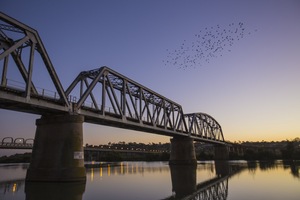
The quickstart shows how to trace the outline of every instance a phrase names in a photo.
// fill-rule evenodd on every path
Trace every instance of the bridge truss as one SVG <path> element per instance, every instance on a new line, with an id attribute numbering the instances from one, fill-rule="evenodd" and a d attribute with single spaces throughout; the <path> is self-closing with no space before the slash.
<path id="1" fill-rule="evenodd" d="M 54 114 L 70 114 L 83 115 L 85 118 L 85 122 L 105 125 L 147 132 L 170 136 L 177 136 L 190 137 L 198 141 L 223 144 L 225 143 L 221 127 L 217 121 L 207 114 L 201 113 L 184 114 L 181 105 L 169 99 L 107 67 L 101 67 L 97 69 L 81 72 L 65 91 L 62 86 L 44 46 L 36 30 L 0 12 L 0 65 L 2 62 L 2 72 L 0 90 L 0 108 L 43 115 Z M 36 52 L 39 54 L 55 88 L 55 92 L 52 95 L 46 94 L 44 89 L 38 90 L 32 78 L 33 74 L 33 69 L 41 66 L 34 66 L 34 60 Z M 25 87 L 16 87 L 8 83 L 8 68 L 16 68 L 21 75 Z M 29 62 L 27 66 L 23 63 Z M 12 58 L 13 62 L 8 61 Z"/>

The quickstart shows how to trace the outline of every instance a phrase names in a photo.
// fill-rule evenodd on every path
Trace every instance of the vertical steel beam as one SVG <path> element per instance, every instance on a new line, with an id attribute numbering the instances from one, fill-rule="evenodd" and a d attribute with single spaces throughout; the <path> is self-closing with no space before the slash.
<path id="1" fill-rule="evenodd" d="M 126 118 L 126 90 L 127 80 L 123 79 L 123 82 L 121 94 L 121 103 L 122 105 L 121 104 L 123 114 Z"/>
<path id="2" fill-rule="evenodd" d="M 6 78 L 7 74 L 7 70 L 8 66 L 9 56 L 6 56 L 4 59 L 3 68 L 1 81 L 1 85 L 2 87 L 6 87 L 7 83 L 7 76 Z"/>
<path id="3" fill-rule="evenodd" d="M 101 106 L 102 111 L 102 115 L 105 115 L 106 97 L 106 82 L 105 78 L 106 76 L 106 72 L 104 72 L 102 76 L 103 76 L 102 89 L 102 97 L 101 104 L 102 108 Z"/>
<path id="4" fill-rule="evenodd" d="M 32 78 L 33 66 L 34 58 L 34 53 L 36 44 L 33 41 L 31 47 L 30 51 L 29 64 L 28 69 L 28 73 L 26 83 L 26 88 L 25 93 L 27 101 L 28 99 L 29 101 L 30 97 Z"/>
<path id="5" fill-rule="evenodd" d="M 140 100 L 139 104 L 139 108 L 140 118 L 140 122 L 142 122 L 143 113 L 142 110 L 142 89 L 143 88 L 139 87 L 139 102 Z"/>
<path id="6" fill-rule="evenodd" d="M 163 106 L 164 112 L 163 110 L 164 114 L 163 112 L 164 124 L 164 129 L 167 129 L 167 111 L 165 99 L 163 99 Z"/>
<path id="7" fill-rule="evenodd" d="M 171 110 L 172 114 L 172 120 L 171 120 L 173 124 L 173 125 L 170 126 L 174 129 L 172 130 L 175 130 L 175 118 L 174 113 L 175 115 L 174 110 L 174 105 L 175 104 L 171 103 L 171 107 L 172 111 Z"/>

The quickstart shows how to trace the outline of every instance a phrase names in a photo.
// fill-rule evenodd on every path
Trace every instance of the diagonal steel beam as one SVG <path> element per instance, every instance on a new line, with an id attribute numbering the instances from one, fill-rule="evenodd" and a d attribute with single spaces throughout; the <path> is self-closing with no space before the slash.
<path id="1" fill-rule="evenodd" d="M 139 120 L 139 115 L 137 110 L 136 105 L 130 90 L 127 82 L 126 86 L 129 96 L 130 99 L 134 110 L 135 112 L 135 114 Z"/>
<path id="2" fill-rule="evenodd" d="M 99 110 L 99 107 L 98 106 L 95 98 L 92 91 L 91 90 L 90 95 L 96 109 Z M 84 84 L 85 82 L 87 89 L 89 85 L 87 79 L 84 79 Z"/>
<path id="3" fill-rule="evenodd" d="M 79 108 L 81 107 L 83 103 L 91 93 L 91 92 L 94 88 L 97 83 L 100 79 L 101 75 L 102 77 L 103 71 L 101 71 L 97 76 L 91 83 L 84 93 L 80 98 L 77 103 L 77 107 Z"/>
<path id="4" fill-rule="evenodd" d="M 0 60 L 2 60 L 2 59 L 10 54 L 18 48 L 27 41 L 29 40 L 29 38 L 26 34 L 26 36 L 17 42 L 15 43 L 7 49 L 2 53 L 0 55 Z"/>

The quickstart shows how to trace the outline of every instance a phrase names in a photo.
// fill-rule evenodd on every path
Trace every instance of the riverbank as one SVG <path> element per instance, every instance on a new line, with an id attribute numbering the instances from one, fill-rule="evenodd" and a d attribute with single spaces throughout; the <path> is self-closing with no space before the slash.
<path id="1" fill-rule="evenodd" d="M 139 154 L 124 157 L 123 155 L 116 152 L 111 152 L 113 153 L 108 154 L 100 159 L 96 159 L 95 157 L 85 157 L 85 162 L 90 163 L 95 162 L 100 166 L 101 161 L 105 161 L 105 163 L 115 162 L 128 161 L 168 161 L 170 155 L 167 153 L 146 154 L 144 155 Z M 240 156 L 233 154 L 229 154 L 229 160 L 233 160 L 258 161 L 263 161 L 270 160 L 268 161 L 277 160 L 300 160 L 300 158 L 297 153 L 296 156 L 291 157 L 289 156 L 285 157 L 281 157 L 275 156 L 269 152 L 262 151 L 257 153 L 251 152 L 246 152 L 244 156 Z M 30 163 L 31 157 L 31 153 L 24 153 L 22 154 L 16 154 L 9 156 L 4 156 L 0 157 L 0 163 Z M 207 154 L 202 153 L 197 155 L 197 160 L 201 161 L 214 160 L 214 156 L 211 154 Z M 86 167 L 89 167 L 95 164 L 86 164 Z"/>
<path id="2" fill-rule="evenodd" d="M 143 154 L 131 154 L 131 156 L 121 154 L 117 152 L 108 152 L 110 153 L 106 154 L 100 158 L 93 156 L 85 156 L 85 160 L 86 162 L 97 161 L 115 162 L 124 161 L 168 161 L 169 159 L 169 154 L 167 153 Z M 0 157 L 0 163 L 30 163 L 31 157 L 31 153 L 25 153 L 23 154 L 16 154 L 9 156 L 4 156 Z"/>
<path id="3" fill-rule="evenodd" d="M 9 156 L 4 156 L 0 157 L 0 163 L 29 163 L 31 158 L 31 153 L 24 153 L 22 154 L 16 154 Z"/>

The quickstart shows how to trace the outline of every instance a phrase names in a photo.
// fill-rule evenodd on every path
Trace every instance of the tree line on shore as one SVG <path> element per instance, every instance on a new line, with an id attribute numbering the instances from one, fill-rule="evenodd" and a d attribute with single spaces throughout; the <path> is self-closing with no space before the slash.
<path id="1" fill-rule="evenodd" d="M 229 151 L 229 159 L 232 160 L 279 160 L 277 159 L 286 160 L 300 160 L 300 138 L 296 138 L 293 140 L 273 141 L 269 142 L 263 141 L 252 142 L 246 141 L 242 141 L 231 143 L 237 147 L 241 147 L 242 152 L 234 151 Z M 214 155 L 213 149 L 206 148 L 204 149 L 199 148 L 201 149 L 197 152 L 200 152 L 197 158 L 201 160 L 213 159 Z"/>
<path id="2" fill-rule="evenodd" d="M 263 141 L 259 142 L 237 142 L 231 143 L 244 148 L 242 153 L 235 152 L 233 151 L 229 152 L 229 160 L 274 160 L 278 159 L 289 160 L 300 160 L 300 138 L 296 138 L 293 140 L 287 140 L 275 142 L 274 141 L 270 142 Z M 170 152 L 170 143 L 150 143 L 146 144 L 142 143 L 130 142 L 129 143 L 123 142 L 113 143 L 109 142 L 108 144 L 100 145 L 92 145 L 86 144 L 85 147 L 96 148 L 114 149 L 125 150 L 129 150 L 142 151 L 153 152 L 153 154 L 149 153 L 141 154 L 133 154 L 125 156 L 121 152 L 113 151 L 104 155 L 99 161 L 120 161 L 129 160 L 160 161 L 165 161 L 169 160 Z M 196 156 L 198 160 L 214 160 L 214 145 L 199 143 L 194 143 L 196 152 Z M 0 163 L 23 163 L 30 162 L 31 153 L 26 153 L 24 154 L 17 154 L 10 156 L 4 156 L 0 157 Z M 86 154 L 85 159 L 86 161 L 94 158 Z"/>

